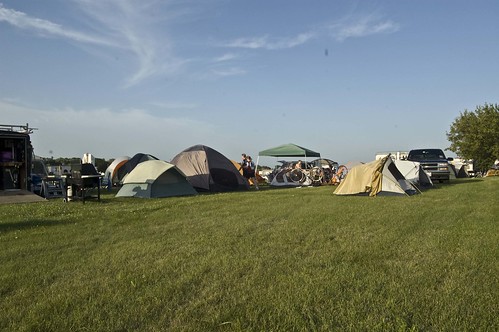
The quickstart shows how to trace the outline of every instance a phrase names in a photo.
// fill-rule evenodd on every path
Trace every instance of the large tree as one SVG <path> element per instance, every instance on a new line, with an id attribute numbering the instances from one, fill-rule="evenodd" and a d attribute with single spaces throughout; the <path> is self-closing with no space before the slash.
<path id="1" fill-rule="evenodd" d="M 477 106 L 474 112 L 466 110 L 459 115 L 453 122 L 447 135 L 448 139 L 451 143 L 449 150 L 454 152 L 459 156 L 466 159 L 473 159 L 476 167 L 482 170 L 489 168 L 499 156 L 499 105 L 486 104 L 483 106 Z"/>

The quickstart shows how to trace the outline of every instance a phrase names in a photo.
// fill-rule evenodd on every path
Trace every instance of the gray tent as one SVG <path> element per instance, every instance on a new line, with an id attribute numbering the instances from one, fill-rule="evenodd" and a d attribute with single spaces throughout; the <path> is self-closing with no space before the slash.
<path id="1" fill-rule="evenodd" d="M 422 187 L 429 187 L 433 185 L 433 183 L 430 177 L 423 169 L 419 162 L 416 162 L 404 160 L 394 160 L 395 164 L 398 169 L 406 179 L 415 185 Z"/>
<path id="2" fill-rule="evenodd" d="M 209 147 L 202 145 L 195 145 L 185 150 L 178 154 L 172 159 L 171 163 L 177 167 L 186 175 L 189 182 L 196 190 L 201 191 L 218 192 L 240 190 L 248 190 L 249 186 L 248 182 L 239 172 L 231 161 L 219 152 Z"/>
<path id="3" fill-rule="evenodd" d="M 139 163 L 125 178 L 123 185 L 116 195 L 118 197 L 139 197 L 143 198 L 164 197 L 176 196 L 193 195 L 197 194 L 196 190 L 188 183 L 184 174 L 173 165 L 164 161 L 158 160 L 150 160 Z"/>

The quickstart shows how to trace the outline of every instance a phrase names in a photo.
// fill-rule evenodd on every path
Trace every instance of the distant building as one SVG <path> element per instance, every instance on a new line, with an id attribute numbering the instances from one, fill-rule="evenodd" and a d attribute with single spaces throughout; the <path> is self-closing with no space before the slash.
<path id="1" fill-rule="evenodd" d="M 394 151 L 390 152 L 377 152 L 376 155 L 375 159 L 378 160 L 383 158 L 390 154 L 390 157 L 394 160 L 406 160 L 408 156 L 409 151 Z"/>
<path id="2" fill-rule="evenodd" d="M 91 164 L 95 166 L 95 158 L 92 154 L 88 153 L 85 153 L 82 158 L 82 164 Z"/>
<path id="3" fill-rule="evenodd" d="M 71 171 L 71 165 L 59 165 L 55 166 L 47 166 L 47 170 L 50 175 L 53 175 L 60 176 L 64 174 L 72 172 Z"/>

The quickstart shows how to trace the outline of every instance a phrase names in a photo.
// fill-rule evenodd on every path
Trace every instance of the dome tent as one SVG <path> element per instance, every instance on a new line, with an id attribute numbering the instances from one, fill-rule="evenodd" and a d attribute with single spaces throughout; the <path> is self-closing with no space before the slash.
<path id="1" fill-rule="evenodd" d="M 334 192 L 335 195 L 367 195 L 371 196 L 386 195 L 411 195 L 419 192 L 416 187 L 407 180 L 398 169 L 389 155 L 384 158 L 367 163 L 355 166 L 350 170 L 345 178 Z"/>
<path id="2" fill-rule="evenodd" d="M 205 145 L 195 145 L 181 152 L 170 161 L 185 174 L 189 182 L 196 190 L 200 191 L 219 192 L 241 190 L 248 190 L 249 186 L 247 181 L 239 172 L 230 160 L 219 152 Z"/>
<path id="3" fill-rule="evenodd" d="M 177 196 L 193 195 L 197 194 L 193 187 L 187 181 L 184 174 L 173 165 L 164 161 L 158 160 L 148 160 L 137 165 L 126 177 L 123 182 L 123 185 L 116 195 L 116 197 L 130 197 L 153 198 Z"/>
<path id="4" fill-rule="evenodd" d="M 111 181 L 111 185 L 118 182 L 118 170 L 131 158 L 127 156 L 122 156 L 117 158 L 107 167 L 107 168 L 105 172 L 104 178 L 109 181 Z"/>
<path id="5" fill-rule="evenodd" d="M 137 165 L 145 161 L 152 160 L 159 160 L 159 159 L 151 155 L 142 153 L 136 153 L 132 158 L 127 161 L 118 169 L 117 173 L 117 177 L 119 182 L 122 182 L 127 174 L 131 172 Z"/>

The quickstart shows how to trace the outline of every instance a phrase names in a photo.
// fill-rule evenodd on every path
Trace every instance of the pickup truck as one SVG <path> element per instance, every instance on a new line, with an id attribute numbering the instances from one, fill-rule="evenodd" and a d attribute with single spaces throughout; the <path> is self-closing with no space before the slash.
<path id="1" fill-rule="evenodd" d="M 440 182 L 449 181 L 450 177 L 450 172 L 449 161 L 453 161 L 453 158 L 446 158 L 444 152 L 440 149 L 432 149 L 419 149 L 411 150 L 408 155 L 407 160 L 417 162 L 419 162 L 423 169 L 425 171 L 429 174 L 432 181 L 438 181 Z"/>

